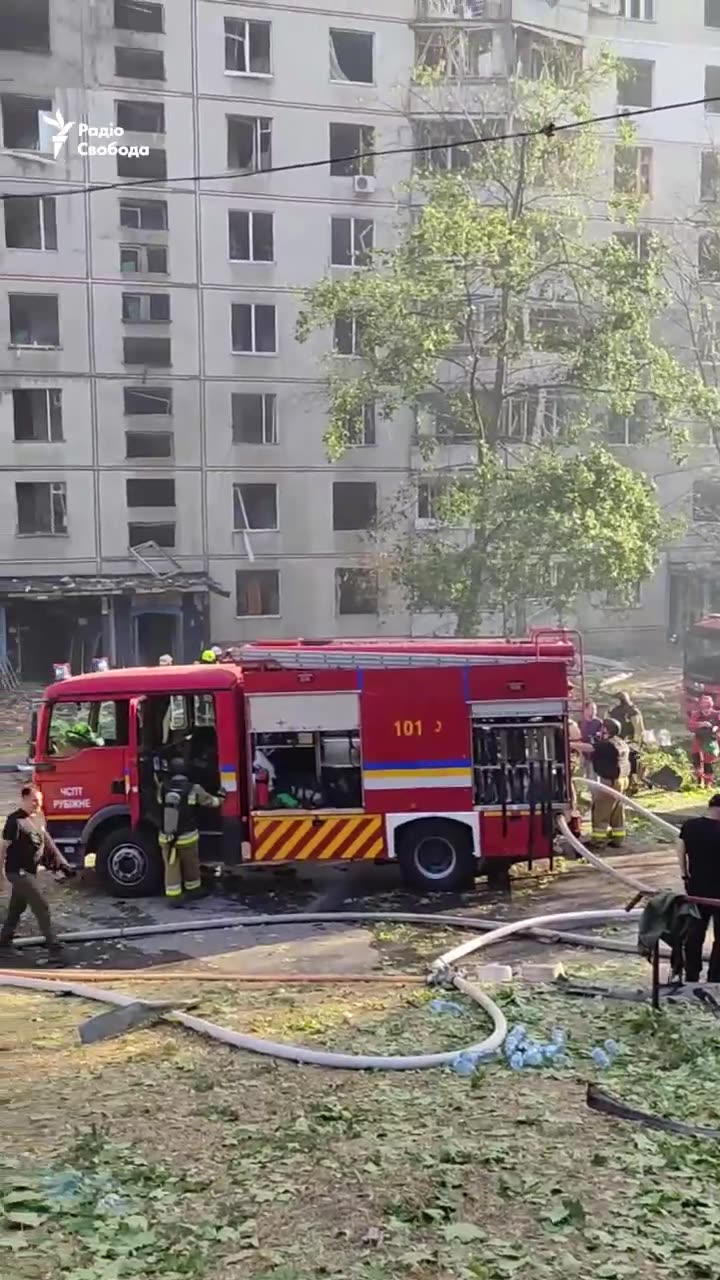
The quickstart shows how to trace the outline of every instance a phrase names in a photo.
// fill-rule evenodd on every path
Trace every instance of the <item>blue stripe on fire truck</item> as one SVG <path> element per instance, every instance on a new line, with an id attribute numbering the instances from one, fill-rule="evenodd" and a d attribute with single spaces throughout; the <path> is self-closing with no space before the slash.
<path id="1" fill-rule="evenodd" d="M 471 762 L 467 760 L 400 762 L 372 764 L 365 763 L 363 767 L 363 781 L 365 790 L 389 790 L 467 788 L 472 786 L 473 779 Z"/>

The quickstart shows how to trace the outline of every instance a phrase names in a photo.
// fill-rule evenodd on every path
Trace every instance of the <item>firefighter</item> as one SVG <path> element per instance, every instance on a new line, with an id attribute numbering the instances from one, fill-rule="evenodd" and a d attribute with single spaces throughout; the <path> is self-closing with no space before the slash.
<path id="1" fill-rule="evenodd" d="M 706 694 L 701 697 L 697 709 L 690 715 L 690 728 L 693 734 L 690 751 L 696 778 L 699 786 L 712 788 L 714 784 L 714 769 L 720 755 L 720 717 L 711 696 Z"/>
<path id="2" fill-rule="evenodd" d="M 591 760 L 593 770 L 599 782 L 623 795 L 627 790 L 630 771 L 630 757 L 628 744 L 622 739 L 620 722 L 608 717 L 603 723 L 599 737 L 594 744 L 578 743 L 572 745 Z M 596 846 L 620 847 L 625 839 L 625 814 L 622 800 L 599 792 L 593 795 L 591 843 Z"/>
<path id="3" fill-rule="evenodd" d="M 610 718 L 617 720 L 621 726 L 621 737 L 629 744 L 630 760 L 630 776 L 628 786 L 628 794 L 633 795 L 637 793 L 641 779 L 640 758 L 640 749 L 643 744 L 645 729 L 642 713 L 634 703 L 628 691 L 620 691 L 617 704 L 610 712 Z"/>
<path id="4" fill-rule="evenodd" d="M 169 777 L 158 786 L 158 797 L 161 808 L 161 830 L 159 840 L 165 868 L 165 894 L 169 905 L 181 906 L 186 895 L 191 898 L 204 896 L 201 879 L 199 856 L 199 834 L 195 807 L 220 808 L 225 793 L 213 796 L 198 784 L 190 780 L 183 759 L 178 758 L 171 760 Z"/>
<path id="5" fill-rule="evenodd" d="M 213 646 L 203 650 L 199 659 L 199 663 L 207 665 L 215 664 L 219 662 L 222 652 L 219 646 Z"/>

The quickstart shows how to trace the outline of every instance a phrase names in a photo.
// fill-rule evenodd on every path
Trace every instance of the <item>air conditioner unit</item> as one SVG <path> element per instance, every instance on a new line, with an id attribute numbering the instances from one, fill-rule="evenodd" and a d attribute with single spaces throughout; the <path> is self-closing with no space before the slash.
<path id="1" fill-rule="evenodd" d="M 366 195 L 373 194 L 376 189 L 376 180 L 374 176 L 368 175 L 355 175 L 353 186 L 356 195 Z"/>
<path id="2" fill-rule="evenodd" d="M 591 0 L 590 8 L 614 16 L 619 16 L 620 8 L 619 0 Z"/>

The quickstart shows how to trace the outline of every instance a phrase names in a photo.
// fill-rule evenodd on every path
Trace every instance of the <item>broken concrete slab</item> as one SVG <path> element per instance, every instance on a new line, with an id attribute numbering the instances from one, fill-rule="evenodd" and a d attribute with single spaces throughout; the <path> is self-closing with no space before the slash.
<path id="1" fill-rule="evenodd" d="M 116 1008 L 92 1017 L 81 1024 L 79 1028 L 80 1041 L 84 1044 L 94 1044 L 111 1038 L 115 1038 L 141 1027 L 150 1025 L 160 1020 L 168 1013 L 177 1007 L 177 1003 L 161 1002 L 150 1003 L 139 1001 L 121 1008 Z"/>
<path id="2" fill-rule="evenodd" d="M 550 985 L 566 975 L 562 962 L 554 963 L 529 963 L 523 964 L 518 975 L 522 981 L 534 985 Z"/>
<path id="3" fill-rule="evenodd" d="M 479 966 L 468 972 L 468 976 L 471 981 L 494 983 L 502 983 L 511 982 L 513 978 L 513 971 L 511 966 L 498 963 L 488 963 Z"/>

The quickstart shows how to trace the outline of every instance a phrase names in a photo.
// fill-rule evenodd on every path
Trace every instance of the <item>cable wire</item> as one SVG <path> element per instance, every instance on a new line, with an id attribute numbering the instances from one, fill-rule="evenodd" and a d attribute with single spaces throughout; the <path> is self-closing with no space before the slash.
<path id="1" fill-rule="evenodd" d="M 227 170 L 212 174 L 193 174 L 188 176 L 159 179 L 155 177 L 78 186 L 59 190 L 55 188 L 30 192 L 33 197 L 54 196 L 91 195 L 97 192 L 151 186 L 168 186 L 175 183 L 193 183 L 262 176 L 315 169 L 337 164 L 348 164 L 402 155 L 425 154 L 471 146 L 503 143 L 515 141 L 529 141 L 543 137 L 551 139 L 563 132 L 646 117 L 670 111 L 720 103 L 720 96 L 678 101 L 646 108 L 623 109 L 617 112 L 563 123 L 548 122 L 538 128 L 448 140 L 443 142 L 363 151 L 333 158 L 326 158 L 237 172 Z M 3 200 L 27 198 L 27 192 L 3 192 L 0 196 Z"/>

